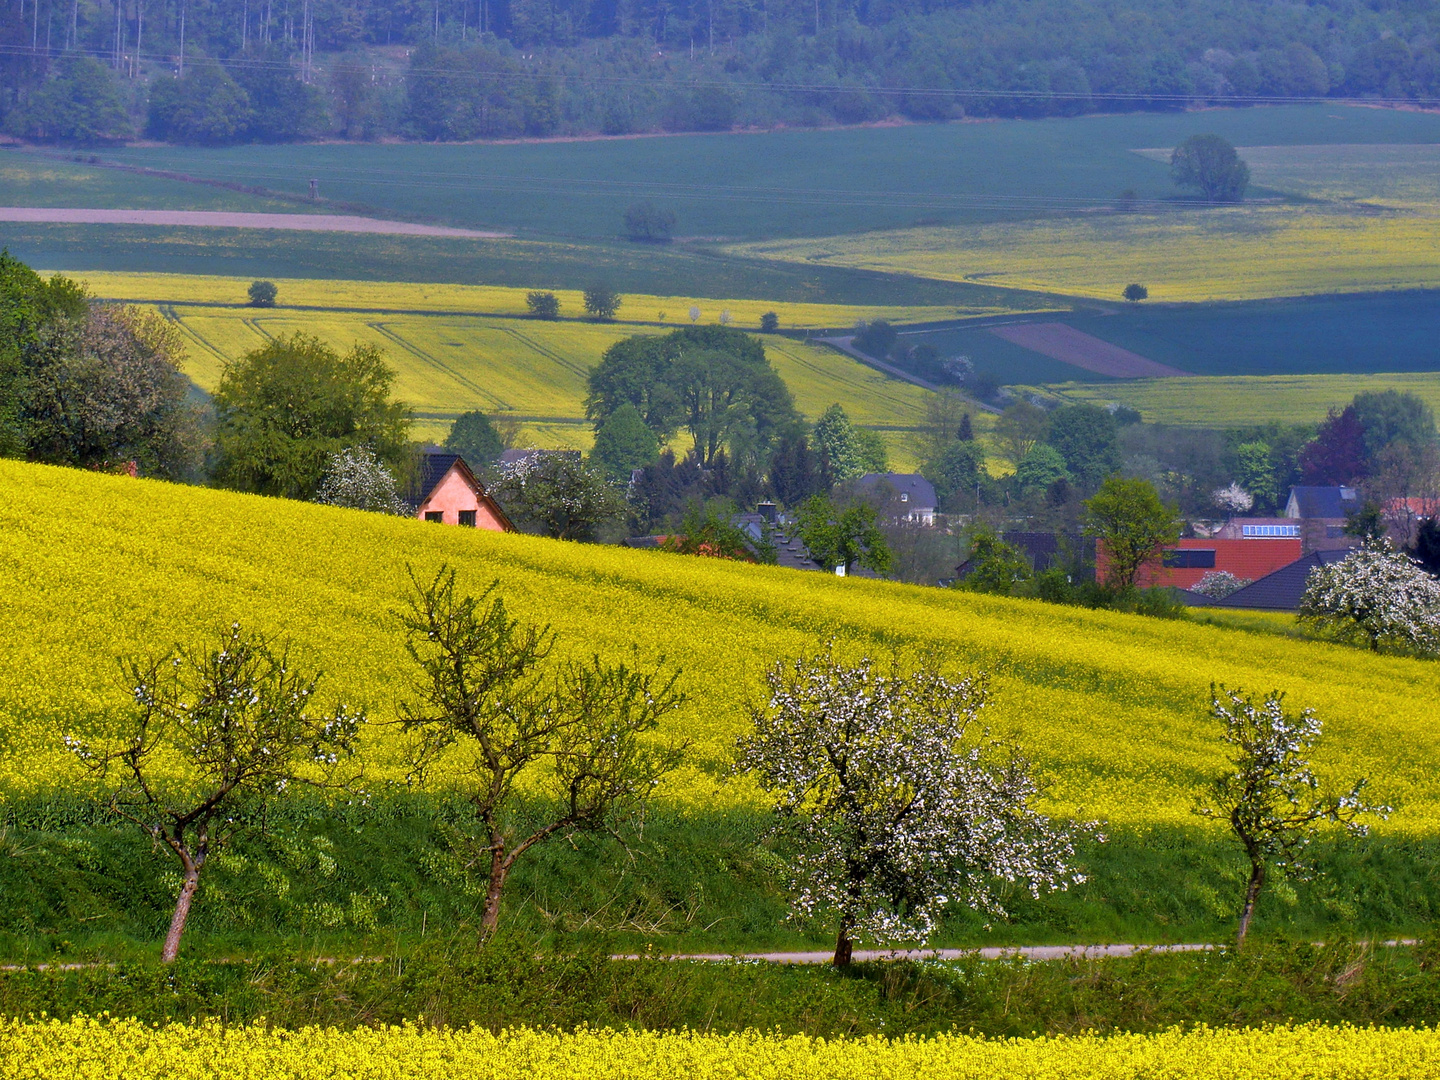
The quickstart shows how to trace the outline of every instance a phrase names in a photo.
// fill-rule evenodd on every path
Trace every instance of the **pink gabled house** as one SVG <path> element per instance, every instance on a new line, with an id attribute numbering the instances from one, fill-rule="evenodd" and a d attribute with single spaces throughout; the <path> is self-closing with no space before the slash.
<path id="1" fill-rule="evenodd" d="M 498 503 L 488 493 L 461 456 L 448 453 L 424 453 L 421 462 L 418 487 L 419 495 L 415 516 L 421 520 L 443 524 L 458 525 L 500 532 L 516 532 L 515 527 Z"/>

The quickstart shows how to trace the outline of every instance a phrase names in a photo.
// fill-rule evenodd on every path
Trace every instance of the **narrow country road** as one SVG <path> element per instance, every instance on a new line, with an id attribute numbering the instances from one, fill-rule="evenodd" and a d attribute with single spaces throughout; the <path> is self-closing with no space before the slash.
<path id="1" fill-rule="evenodd" d="M 141 210 L 35 207 L 0 207 L 0 222 L 23 223 L 135 225 L 238 228 L 482 239 L 502 239 L 512 235 L 504 232 L 490 232 L 347 215 L 213 211 Z"/>

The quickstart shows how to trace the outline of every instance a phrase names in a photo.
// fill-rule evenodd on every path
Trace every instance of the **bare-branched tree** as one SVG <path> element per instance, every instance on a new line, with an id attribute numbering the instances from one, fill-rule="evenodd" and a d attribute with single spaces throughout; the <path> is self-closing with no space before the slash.
<path id="1" fill-rule="evenodd" d="M 463 794 L 473 813 L 473 827 L 454 836 L 472 866 L 483 865 L 487 881 L 482 927 L 487 933 L 497 928 L 503 887 L 516 862 L 530 848 L 558 834 L 598 831 L 624 841 L 618 827 L 624 812 L 642 807 L 664 776 L 678 766 L 686 744 L 660 744 L 649 738 L 661 717 L 683 703 L 676 673 L 593 660 L 549 664 L 555 637 L 549 629 L 512 620 L 493 583 L 478 597 L 458 594 L 454 571 L 443 567 L 427 585 L 415 579 L 408 610 L 399 616 L 407 636 L 407 650 L 419 670 L 412 697 L 401 705 L 401 724 L 411 735 L 411 778 L 418 783 L 439 771 L 446 786 Z M 523 792 L 545 798 L 543 820 L 521 827 L 516 803 Z"/>
<path id="2" fill-rule="evenodd" d="M 1035 895 L 1085 880 L 1073 867 L 1076 838 L 1091 827 L 1055 823 L 1032 808 L 1039 789 L 1025 761 L 1011 748 L 991 739 L 977 719 L 988 697 L 985 676 L 951 679 L 928 667 L 906 675 L 896 664 L 883 673 L 868 659 L 846 666 L 831 651 L 774 667 L 768 674 L 769 703 L 753 710 L 754 732 L 740 740 L 737 768 L 751 772 L 774 801 L 780 829 L 795 852 L 790 869 L 795 918 L 832 917 L 839 920 L 834 965 L 849 965 L 856 937 L 882 942 L 929 939 L 951 903 L 1003 917 L 998 884 L 1018 883 Z"/>
<path id="3" fill-rule="evenodd" d="M 1322 794 L 1308 757 L 1321 734 L 1322 723 L 1308 707 L 1295 716 L 1283 709 L 1283 693 L 1271 692 L 1258 706 L 1244 691 L 1211 686 L 1211 715 L 1224 724 L 1223 740 L 1234 749 L 1231 768 L 1212 782 L 1195 811 L 1202 816 L 1226 821 L 1245 851 L 1251 867 L 1238 925 L 1237 943 L 1243 945 L 1258 899 L 1271 867 L 1288 876 L 1304 876 L 1313 869 L 1304 854 L 1322 823 L 1332 823 L 1359 837 L 1369 830 L 1358 818 L 1368 813 L 1384 818 L 1392 808 L 1366 805 L 1360 798 L 1368 779 L 1360 777 L 1343 794 Z"/>
<path id="4" fill-rule="evenodd" d="M 65 741 L 81 762 L 104 782 L 114 782 L 109 805 L 118 816 L 137 825 L 159 846 L 167 847 L 181 866 L 182 882 L 162 951 L 163 962 L 175 960 L 204 867 L 245 825 L 255 804 L 294 785 L 345 786 L 360 778 L 358 768 L 351 768 L 355 740 L 364 715 L 339 704 L 325 713 L 312 712 L 319 674 L 308 674 L 293 666 L 286 648 L 275 649 L 261 634 L 246 634 L 237 623 L 224 633 L 218 645 L 195 651 L 181 650 L 124 666 L 125 680 L 133 698 L 121 734 L 104 745 L 93 745 L 69 735 Z"/>

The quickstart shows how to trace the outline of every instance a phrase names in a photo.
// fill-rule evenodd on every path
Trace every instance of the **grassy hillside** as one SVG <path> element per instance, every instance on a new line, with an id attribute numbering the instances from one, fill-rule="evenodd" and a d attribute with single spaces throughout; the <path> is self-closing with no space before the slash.
<path id="1" fill-rule="evenodd" d="M 310 177 L 319 178 L 321 195 L 459 223 L 516 229 L 532 234 L 601 238 L 619 235 L 623 210 L 644 197 L 674 208 L 681 236 L 739 238 L 818 236 L 902 227 L 924 221 L 955 223 L 1013 220 L 1110 201 L 1130 187 L 1144 200 L 1174 194 L 1165 165 L 1130 153 L 1135 148 L 1171 147 L 1196 132 L 1217 131 L 1239 146 L 1440 142 L 1440 118 L 1428 114 L 1323 105 L 998 122 L 495 145 L 334 145 L 238 147 L 221 149 L 132 148 L 106 153 L 118 160 L 305 195 Z"/>
<path id="2" fill-rule="evenodd" d="M 0 642 L 0 780 L 9 791 L 73 783 L 77 773 L 59 746 L 61 735 L 123 701 L 112 658 L 191 639 L 231 619 L 291 636 L 330 673 L 327 687 L 387 718 L 404 674 L 401 645 L 387 614 L 402 600 L 407 562 L 423 574 L 448 561 L 474 589 L 498 578 L 518 615 L 555 624 L 567 649 L 666 655 L 683 669 L 693 703 L 670 723 L 697 741 L 692 769 L 669 797 L 686 805 L 748 805 L 748 789 L 716 778 L 767 665 L 834 637 L 845 651 L 935 648 L 957 667 L 989 669 L 996 678 L 992 721 L 1031 752 L 1052 783 L 1052 804 L 1130 825 L 1186 825 L 1194 786 L 1222 757 L 1204 709 L 1210 680 L 1256 689 L 1288 688 L 1295 706 L 1314 706 L 1328 725 L 1322 771 L 1374 775 L 1376 796 L 1401 808 L 1386 830 L 1427 832 L 1440 823 L 1440 791 L 1432 766 L 1440 741 L 1430 715 L 1440 670 L 1433 664 L 1277 636 L 778 569 L 466 531 L 296 503 L 0 461 L 0 597 L 6 630 Z M 390 774 L 392 735 L 377 727 L 369 733 L 376 778 Z"/>

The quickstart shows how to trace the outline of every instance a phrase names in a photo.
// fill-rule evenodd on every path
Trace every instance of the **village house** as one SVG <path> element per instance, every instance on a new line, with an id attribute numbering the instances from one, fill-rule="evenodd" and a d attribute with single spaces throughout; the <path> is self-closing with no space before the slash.
<path id="1" fill-rule="evenodd" d="M 415 516 L 421 520 L 442 524 L 457 525 L 499 532 L 515 532 L 515 527 L 498 503 L 488 493 L 460 455 L 442 452 L 426 452 L 422 456 L 417 488 L 418 494 Z"/>

